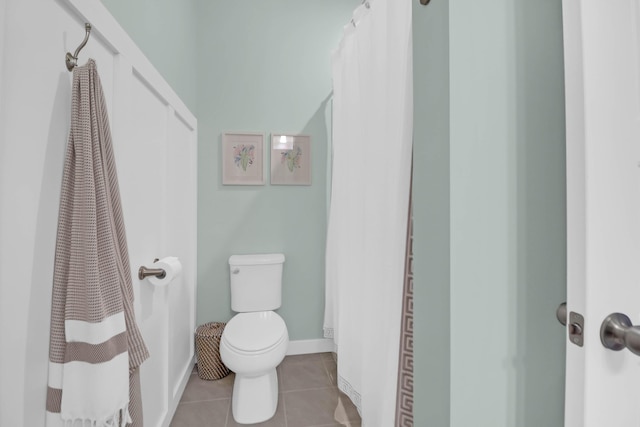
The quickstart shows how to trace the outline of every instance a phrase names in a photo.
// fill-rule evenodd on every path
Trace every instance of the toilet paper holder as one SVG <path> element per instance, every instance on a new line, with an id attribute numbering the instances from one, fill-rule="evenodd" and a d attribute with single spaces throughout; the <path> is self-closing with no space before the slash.
<path id="1" fill-rule="evenodd" d="M 138 271 L 138 276 L 139 280 L 143 280 L 145 278 L 149 276 L 154 276 L 158 278 L 162 279 L 166 277 L 166 270 L 159 268 L 150 268 L 143 266 L 141 266 Z M 153 262 L 156 262 L 160 259 L 155 258 Z"/>

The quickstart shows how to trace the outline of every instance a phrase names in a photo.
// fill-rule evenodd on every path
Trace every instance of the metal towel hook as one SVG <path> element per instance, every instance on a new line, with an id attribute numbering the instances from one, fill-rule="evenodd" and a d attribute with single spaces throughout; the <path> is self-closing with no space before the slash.
<path id="1" fill-rule="evenodd" d="M 66 64 L 68 71 L 72 71 L 75 66 L 77 66 L 78 55 L 81 50 L 86 44 L 89 38 L 92 27 L 90 23 L 85 23 L 86 34 L 84 39 L 73 55 L 69 52 L 66 53 Z"/>

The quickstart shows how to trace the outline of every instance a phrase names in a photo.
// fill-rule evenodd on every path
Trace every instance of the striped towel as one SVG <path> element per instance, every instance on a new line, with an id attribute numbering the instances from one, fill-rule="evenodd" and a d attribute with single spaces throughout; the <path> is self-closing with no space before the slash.
<path id="1" fill-rule="evenodd" d="M 55 255 L 46 411 L 47 426 L 142 426 L 142 417 L 138 368 L 149 355 L 135 321 L 131 273 L 106 106 L 95 62 L 90 59 L 87 64 L 73 69 L 71 126 L 64 167 Z"/>

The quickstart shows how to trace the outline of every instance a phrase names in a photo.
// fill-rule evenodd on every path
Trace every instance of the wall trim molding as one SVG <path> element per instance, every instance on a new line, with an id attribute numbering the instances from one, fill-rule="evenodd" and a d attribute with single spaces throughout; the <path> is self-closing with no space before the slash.
<path id="1" fill-rule="evenodd" d="M 162 423 L 162 427 L 169 427 L 172 420 L 182 397 L 189 379 L 194 372 L 194 368 L 196 364 L 196 357 L 195 353 L 190 362 L 187 366 L 183 374 L 182 378 L 175 389 L 174 395 L 179 397 L 177 399 L 173 399 L 169 404 L 165 417 Z"/>
<path id="2" fill-rule="evenodd" d="M 335 346 L 332 339 L 311 339 L 309 340 L 298 340 L 290 341 L 288 347 L 286 355 L 288 356 L 292 355 L 309 354 L 313 353 L 334 352 L 335 350 Z"/>

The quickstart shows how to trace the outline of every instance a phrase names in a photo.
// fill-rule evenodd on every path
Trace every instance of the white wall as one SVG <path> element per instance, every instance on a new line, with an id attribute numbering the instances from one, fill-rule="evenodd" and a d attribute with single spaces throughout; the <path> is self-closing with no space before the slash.
<path id="1" fill-rule="evenodd" d="M 2 131 L 0 166 L 0 340 L 2 347 L 0 354 L 0 426 L 37 426 L 43 424 L 44 412 L 34 409 L 44 405 L 47 372 L 48 338 L 54 246 L 64 148 L 67 135 L 64 127 L 57 124 L 69 122 L 70 78 L 64 67 L 65 47 L 77 41 L 75 37 L 65 43 L 66 34 L 61 29 L 61 22 L 69 24 L 58 3 L 39 1 L 37 14 L 33 14 L 34 3 L 6 0 L 5 4 L 4 44 L 1 109 Z M 7 99 L 20 100 L 8 105 Z"/>

